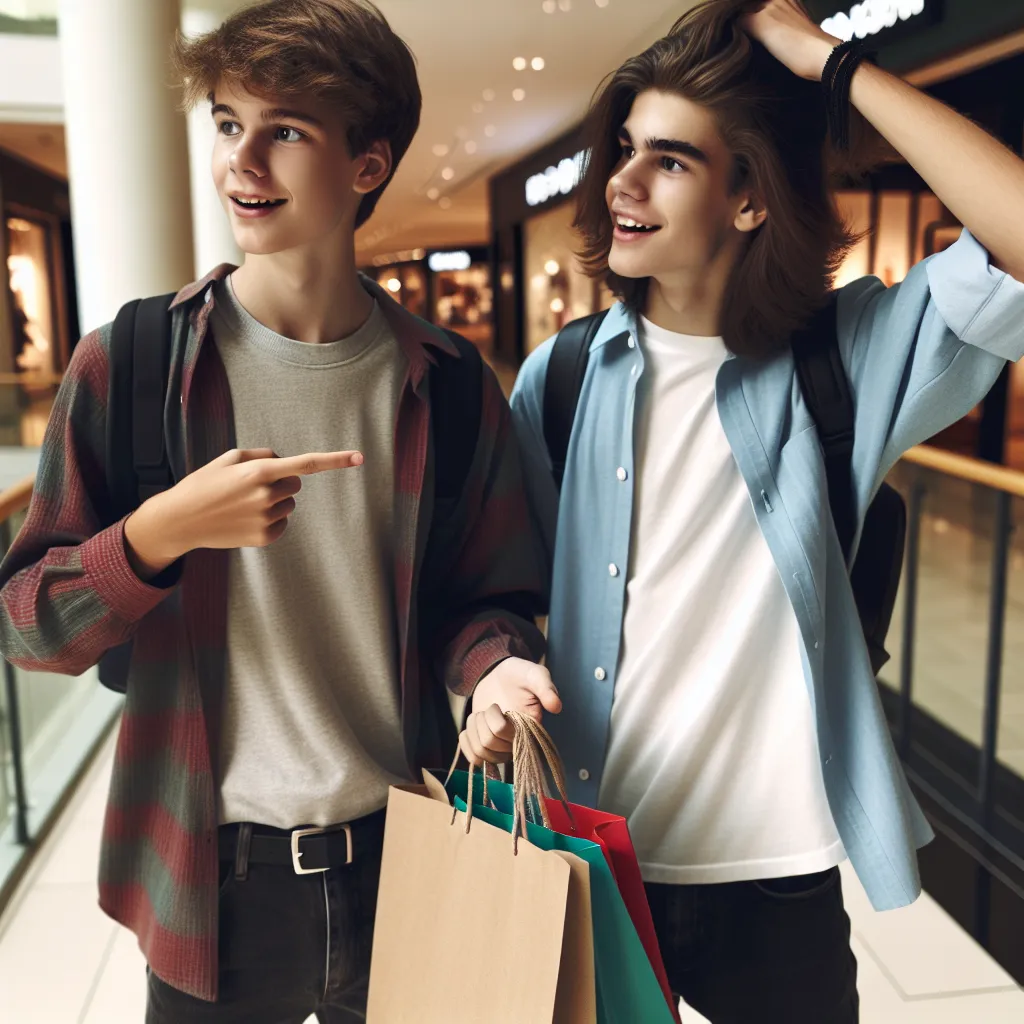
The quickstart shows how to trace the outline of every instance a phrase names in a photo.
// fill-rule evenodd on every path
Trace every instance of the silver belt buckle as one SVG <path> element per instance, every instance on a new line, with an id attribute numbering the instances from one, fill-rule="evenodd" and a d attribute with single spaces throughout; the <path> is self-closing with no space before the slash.
<path id="1" fill-rule="evenodd" d="M 299 843 L 302 837 L 312 835 L 321 835 L 337 831 L 343 831 L 346 836 L 347 851 L 345 865 L 351 864 L 353 859 L 353 843 L 351 826 L 347 824 L 339 828 L 329 827 L 315 827 L 293 830 L 291 834 L 291 849 L 293 870 L 298 875 L 307 875 L 317 873 L 325 873 L 330 867 L 323 867 L 307 869 L 302 866 L 300 862 L 303 853 L 299 848 Z"/>

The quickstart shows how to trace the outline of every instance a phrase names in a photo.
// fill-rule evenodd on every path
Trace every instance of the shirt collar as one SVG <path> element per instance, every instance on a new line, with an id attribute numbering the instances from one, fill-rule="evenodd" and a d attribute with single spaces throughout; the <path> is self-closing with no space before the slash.
<path id="1" fill-rule="evenodd" d="M 434 348 L 459 358 L 459 351 L 443 330 L 425 321 L 406 310 L 388 294 L 386 290 L 365 275 L 359 274 L 360 282 L 366 291 L 376 299 L 387 321 L 416 372 L 417 379 L 425 372 L 427 364 L 436 362 L 427 349 Z M 214 291 L 210 285 L 225 278 L 237 268 L 228 262 L 218 266 L 204 277 L 184 287 L 175 297 L 171 305 L 172 310 L 195 299 L 200 295 L 206 294 L 203 310 L 208 315 L 214 304 Z"/>
<path id="2" fill-rule="evenodd" d="M 637 339 L 637 321 L 634 313 L 620 301 L 610 307 L 607 314 L 591 344 L 590 349 L 592 353 L 610 342 L 620 339 L 624 341 L 627 333 Z"/>

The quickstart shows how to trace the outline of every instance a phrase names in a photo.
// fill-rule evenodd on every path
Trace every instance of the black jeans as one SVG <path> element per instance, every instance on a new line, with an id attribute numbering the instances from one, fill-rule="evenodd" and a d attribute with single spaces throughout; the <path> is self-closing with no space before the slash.
<path id="1" fill-rule="evenodd" d="M 844 908 L 838 867 L 818 874 L 760 881 L 709 885 L 676 885 L 648 884 L 646 888 L 668 978 L 674 992 L 714 1024 L 856 1024 L 859 1018 L 859 1001 L 856 986 L 857 964 L 850 947 L 850 922 Z"/>
<path id="2" fill-rule="evenodd" d="M 383 845 L 383 816 L 380 819 L 380 844 L 371 843 L 352 864 L 320 874 L 298 875 L 288 866 L 249 863 L 246 878 L 237 879 L 233 862 L 221 864 L 219 947 L 219 1000 L 213 1004 L 178 991 L 149 971 L 146 1024 L 301 1024 L 314 1012 L 321 1024 L 354 1024 L 365 1020 L 372 940 Z"/>

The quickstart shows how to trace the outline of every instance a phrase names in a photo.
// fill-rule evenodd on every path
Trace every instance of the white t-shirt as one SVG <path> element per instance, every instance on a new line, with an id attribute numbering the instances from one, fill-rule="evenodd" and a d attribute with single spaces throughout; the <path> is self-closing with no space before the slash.
<path id="1" fill-rule="evenodd" d="M 641 336 L 646 368 L 638 390 L 635 495 L 622 652 L 599 806 L 627 817 L 645 881 L 681 884 L 730 882 L 811 873 L 839 864 L 845 856 L 825 795 L 810 699 L 805 685 L 797 622 L 722 427 L 715 400 L 715 375 L 728 354 L 722 339 L 677 335 L 642 319 Z"/>

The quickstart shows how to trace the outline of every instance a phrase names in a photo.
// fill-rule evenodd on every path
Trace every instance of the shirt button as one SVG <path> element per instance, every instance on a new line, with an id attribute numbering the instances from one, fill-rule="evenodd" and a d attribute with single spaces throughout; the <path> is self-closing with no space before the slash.
<path id="1" fill-rule="evenodd" d="M 630 349 L 634 349 L 636 345 L 636 340 L 631 333 L 628 338 L 627 344 Z"/>
<path id="2" fill-rule="evenodd" d="M 594 672 L 595 679 L 599 681 L 604 681 L 606 678 L 606 671 L 601 667 L 597 667 Z"/>
<path id="3" fill-rule="evenodd" d="M 610 577 L 617 577 L 619 574 L 619 569 L 614 563 L 609 565 L 608 569 Z"/>
<path id="4" fill-rule="evenodd" d="M 588 770 L 584 768 L 579 770 L 578 776 L 581 781 L 585 782 L 590 779 L 590 774 Z"/>
<path id="5" fill-rule="evenodd" d="M 625 482 L 628 477 L 628 473 L 626 469 L 622 467 L 618 467 L 616 474 L 617 478 L 620 482 Z"/>

